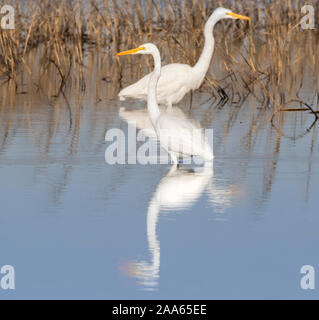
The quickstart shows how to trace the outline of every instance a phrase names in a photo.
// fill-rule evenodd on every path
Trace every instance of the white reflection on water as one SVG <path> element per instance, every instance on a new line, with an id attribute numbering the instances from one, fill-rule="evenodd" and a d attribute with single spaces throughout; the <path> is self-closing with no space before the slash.
<path id="1" fill-rule="evenodd" d="M 147 236 L 148 246 L 151 257 L 150 262 L 142 261 L 133 262 L 129 264 L 129 274 L 137 278 L 139 282 L 146 290 L 155 289 L 158 285 L 160 266 L 160 243 L 157 237 L 157 227 L 159 216 L 161 211 L 173 211 L 184 210 L 192 206 L 201 195 L 205 189 L 210 180 L 213 175 L 213 168 L 201 168 L 194 170 L 173 166 L 168 173 L 160 182 L 149 204 L 147 215 Z"/>
<path id="2" fill-rule="evenodd" d="M 161 212 L 170 212 L 183 211 L 192 207 L 205 191 L 216 213 L 222 214 L 225 210 L 231 206 L 233 197 L 236 197 L 239 193 L 233 191 L 234 187 L 220 186 L 214 180 L 214 172 L 212 167 L 199 167 L 191 169 L 174 166 L 169 171 L 166 176 L 162 178 L 149 204 L 147 214 L 147 228 L 146 232 L 147 236 L 148 248 L 150 255 L 150 261 L 141 260 L 128 263 L 127 270 L 129 276 L 137 278 L 139 283 L 144 290 L 156 290 L 159 284 L 160 272 L 160 242 L 157 235 L 157 228 L 159 217 Z"/>

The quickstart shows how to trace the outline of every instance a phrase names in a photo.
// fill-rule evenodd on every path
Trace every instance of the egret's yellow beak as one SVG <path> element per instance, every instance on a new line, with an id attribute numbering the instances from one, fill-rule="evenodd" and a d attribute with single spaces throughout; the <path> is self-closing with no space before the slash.
<path id="1" fill-rule="evenodd" d="M 116 56 L 121 56 L 133 54 L 137 53 L 141 51 L 146 50 L 146 48 L 144 47 L 138 47 L 140 48 L 133 49 L 126 51 L 121 52 L 116 54 Z"/>
<path id="2" fill-rule="evenodd" d="M 227 13 L 225 14 L 233 17 L 237 19 L 240 19 L 249 20 L 250 22 L 251 18 L 246 16 L 234 13 Z"/>

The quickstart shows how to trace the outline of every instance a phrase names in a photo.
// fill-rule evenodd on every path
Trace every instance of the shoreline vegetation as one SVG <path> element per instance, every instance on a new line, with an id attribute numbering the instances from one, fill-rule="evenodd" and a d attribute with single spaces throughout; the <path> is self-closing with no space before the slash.
<path id="1" fill-rule="evenodd" d="M 146 0 L 38 0 L 16 1 L 0 0 L 0 7 L 10 3 L 15 9 L 15 30 L 0 30 L 0 103 L 4 103 L 1 96 L 31 93 L 40 93 L 50 99 L 61 94 L 86 92 L 89 79 L 114 87 L 110 94 L 110 98 L 115 98 L 119 89 L 140 78 L 144 74 L 152 70 L 152 60 L 138 58 L 116 61 L 115 54 L 119 51 L 135 47 L 146 42 L 155 42 L 161 51 L 164 64 L 175 62 L 194 64 L 200 55 L 204 43 L 203 30 L 205 22 L 216 7 L 221 6 L 229 8 L 235 12 L 251 17 L 251 23 L 237 21 L 233 23 L 222 22 L 215 28 L 216 50 L 211 66 L 201 90 L 209 94 L 213 102 L 222 106 L 226 104 L 237 106 L 243 105 L 248 97 L 253 97 L 259 107 L 273 110 L 275 114 L 282 111 L 310 111 L 318 119 L 319 87 L 319 58 L 319 30 L 302 30 L 300 23 L 303 15 L 301 11 L 304 2 L 300 0 L 261 0 L 257 3 L 251 0 L 209 1 L 203 0 L 162 0 L 158 1 Z M 318 22 L 319 4 L 316 0 L 306 2 L 314 7 Z M 291 102 L 295 102 L 296 108 L 291 108 Z"/>

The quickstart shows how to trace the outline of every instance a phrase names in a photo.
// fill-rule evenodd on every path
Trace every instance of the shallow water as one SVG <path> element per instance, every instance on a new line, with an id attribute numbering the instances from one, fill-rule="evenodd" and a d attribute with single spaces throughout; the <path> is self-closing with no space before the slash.
<path id="1" fill-rule="evenodd" d="M 16 290 L 10 291 L 0 290 L 0 298 L 97 298 L 118 299 L 189 298 L 193 299 L 234 298 L 319 298 L 319 290 L 303 291 L 300 287 L 300 268 L 309 263 L 319 271 L 318 203 L 319 175 L 317 124 L 310 132 L 303 135 L 313 119 L 309 114 L 286 114 L 282 120 L 281 133 L 270 125 L 269 116 L 251 101 L 240 107 L 209 108 L 209 104 L 198 106 L 206 98 L 198 94 L 191 116 L 199 121 L 205 127 L 214 129 L 214 165 L 212 170 L 189 166 L 174 170 L 168 165 L 108 165 L 103 156 L 108 145 L 104 140 L 106 130 L 121 127 L 127 135 L 127 123 L 119 115 L 120 106 L 132 111 L 144 104 L 103 100 L 95 105 L 89 99 L 79 106 L 75 101 L 70 101 L 71 113 L 62 98 L 54 107 L 43 104 L 28 105 L 22 96 L 14 107 L 8 105 L 1 108 L 0 149 L 0 186 L 1 204 L 0 227 L 0 265 L 9 264 L 14 266 L 16 274 Z M 187 99 L 182 106 L 187 112 Z"/>

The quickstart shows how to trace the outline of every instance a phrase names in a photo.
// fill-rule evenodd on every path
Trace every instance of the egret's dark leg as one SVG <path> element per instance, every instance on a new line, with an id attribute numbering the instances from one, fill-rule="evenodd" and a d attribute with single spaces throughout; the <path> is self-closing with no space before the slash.
<path id="1" fill-rule="evenodd" d="M 193 98 L 193 90 L 191 90 L 190 93 L 190 105 L 189 110 L 193 109 L 192 108 Z"/>

